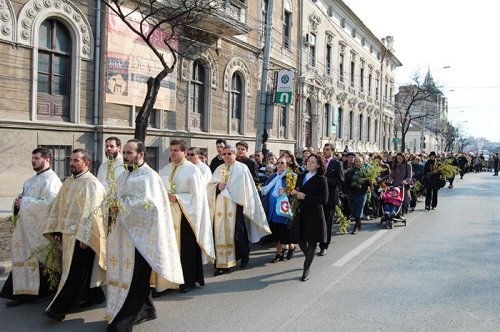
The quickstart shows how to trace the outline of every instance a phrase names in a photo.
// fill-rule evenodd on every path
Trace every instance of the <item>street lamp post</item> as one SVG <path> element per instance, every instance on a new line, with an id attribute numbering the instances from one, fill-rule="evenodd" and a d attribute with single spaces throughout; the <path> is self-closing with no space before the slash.
<path id="1" fill-rule="evenodd" d="M 387 36 L 381 40 L 383 46 L 383 50 L 381 58 L 380 77 L 379 95 L 380 97 L 379 103 L 380 103 L 379 137 L 379 147 L 384 145 L 385 139 L 382 132 L 383 124 L 383 116 L 384 112 L 385 104 L 383 100 L 383 86 L 384 88 L 383 80 L 383 76 L 384 62 L 388 56 L 392 54 L 393 50 L 394 36 Z"/>

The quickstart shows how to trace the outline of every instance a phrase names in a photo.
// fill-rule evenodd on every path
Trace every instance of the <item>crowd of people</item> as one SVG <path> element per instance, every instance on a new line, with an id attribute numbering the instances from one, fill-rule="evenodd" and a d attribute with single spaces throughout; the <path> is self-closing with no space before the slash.
<path id="1" fill-rule="evenodd" d="M 265 155 L 260 151 L 248 156 L 248 145 L 244 140 L 231 147 L 223 138 L 216 141 L 217 154 L 209 163 L 205 150 L 189 146 L 184 139 L 170 140 L 170 163 L 157 173 L 145 161 L 146 146 L 140 140 L 129 140 L 123 147 L 118 137 L 109 137 L 105 143 L 106 161 L 101 164 L 95 177 L 90 171 L 91 155 L 83 149 L 74 149 L 70 162 L 71 177 L 62 183 L 50 166 L 52 159 L 50 151 L 42 147 L 32 151 L 32 166 L 36 174 L 24 183 L 23 192 L 14 202 L 15 225 L 12 238 L 12 271 L 0 293 L 0 297 L 9 299 L 6 305 L 10 307 L 54 295 L 44 314 L 55 321 L 63 320 L 68 312 L 77 307 L 83 308 L 106 302 L 107 331 L 129 331 L 136 325 L 156 318 L 153 296 L 161 296 L 170 288 L 185 293 L 205 284 L 203 264 L 214 264 L 214 277 L 230 272 L 239 261 L 240 268 L 245 268 L 250 260 L 250 244 L 266 240 L 275 244 L 276 252 L 269 262 L 274 263 L 293 259 L 297 244 L 305 255 L 301 281 L 309 280 L 314 256 L 326 256 L 331 240 L 333 223 L 341 214 L 353 221 L 352 234 L 360 233 L 363 220 L 382 216 L 383 211 L 407 213 L 415 209 L 419 195 L 425 194 L 425 210 L 437 209 L 439 190 L 449 183 L 448 188 L 453 188 L 454 176 L 443 177 L 438 165 L 447 164 L 457 167 L 461 179 L 467 171 L 476 171 L 475 157 L 466 154 L 444 153 L 353 153 L 348 148 L 338 153 L 332 144 L 325 144 L 320 152 L 305 148 L 298 156 L 287 150 Z M 378 170 L 375 179 L 365 175 L 370 167 Z M 498 175 L 498 155 L 492 166 Z M 107 287 L 105 295 L 102 289 L 103 284 Z"/>

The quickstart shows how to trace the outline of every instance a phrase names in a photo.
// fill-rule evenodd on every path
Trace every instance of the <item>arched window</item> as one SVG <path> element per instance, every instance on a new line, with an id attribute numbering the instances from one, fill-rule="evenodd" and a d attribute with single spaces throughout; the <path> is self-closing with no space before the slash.
<path id="1" fill-rule="evenodd" d="M 359 141 L 363 141 L 363 131 L 364 127 L 363 120 L 363 116 L 361 113 L 359 116 Z"/>
<path id="2" fill-rule="evenodd" d="M 338 113 L 338 123 L 337 128 L 338 138 L 341 139 L 343 135 L 343 109 L 340 107 L 339 106 Z"/>
<path id="3" fill-rule="evenodd" d="M 203 63 L 199 60 L 193 62 L 191 79 L 190 84 L 190 128 L 198 130 L 205 130 L 206 96 L 206 89 L 207 85 L 206 80 L 206 69 Z"/>
<path id="4" fill-rule="evenodd" d="M 353 111 L 350 111 L 349 114 L 349 139 L 352 140 L 353 140 L 354 132 L 354 116 Z"/>
<path id="5" fill-rule="evenodd" d="M 330 126 L 329 128 L 330 122 L 330 106 L 327 102 L 324 107 L 324 123 L 323 127 L 324 131 L 324 137 L 329 137 L 330 133 Z"/>
<path id="6" fill-rule="evenodd" d="M 38 94 L 37 99 L 37 114 L 40 118 L 56 120 L 70 121 L 71 69 L 72 67 L 71 61 L 72 43 L 70 32 L 61 22 L 54 19 L 48 19 L 41 24 L 39 31 L 37 87 Z"/>
<path id="7" fill-rule="evenodd" d="M 241 134 L 243 122 L 242 118 L 243 110 L 243 97 L 244 95 L 243 82 L 242 78 L 239 73 L 235 72 L 232 77 L 231 82 L 230 100 L 231 120 L 231 133 Z"/>
<path id="8" fill-rule="evenodd" d="M 232 77 L 231 90 L 231 119 L 241 119 L 242 109 L 242 102 L 243 86 L 241 77 L 238 73 L 234 73 Z"/>
<path id="9" fill-rule="evenodd" d="M 203 65 L 200 61 L 194 61 L 193 66 L 191 83 L 192 97 L 191 95 L 192 102 L 192 106 L 191 111 L 194 113 L 203 114 L 205 109 L 205 69 Z"/>

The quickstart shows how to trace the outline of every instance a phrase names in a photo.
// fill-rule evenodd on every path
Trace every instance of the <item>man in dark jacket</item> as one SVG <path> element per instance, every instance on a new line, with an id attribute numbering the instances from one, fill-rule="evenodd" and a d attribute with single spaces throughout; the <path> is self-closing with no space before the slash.
<path id="1" fill-rule="evenodd" d="M 328 199 L 327 204 L 323 206 L 324 216 L 325 216 L 327 237 L 325 242 L 320 244 L 320 251 L 319 255 L 322 256 L 326 255 L 327 250 L 331 241 L 331 237 L 333 218 L 335 212 L 335 208 L 339 203 L 339 192 L 344 183 L 344 174 L 342 168 L 342 163 L 338 160 L 334 158 L 335 148 L 330 144 L 328 143 L 324 145 L 323 152 L 325 159 L 325 167 L 326 171 L 325 175 L 328 183 Z"/>
<path id="2" fill-rule="evenodd" d="M 241 142 L 236 143 L 236 157 L 237 161 L 243 163 L 248 167 L 256 186 L 259 182 L 259 180 L 257 164 L 254 160 L 249 159 L 246 155 L 246 154 L 248 150 L 248 145 L 249 144 L 244 141 L 239 141 Z"/>
<path id="3" fill-rule="evenodd" d="M 223 139 L 217 139 L 216 143 L 217 155 L 211 160 L 210 165 L 211 172 L 214 173 L 215 169 L 219 166 L 225 163 L 222 157 L 223 150 L 224 148 L 227 144 L 225 140 Z"/>

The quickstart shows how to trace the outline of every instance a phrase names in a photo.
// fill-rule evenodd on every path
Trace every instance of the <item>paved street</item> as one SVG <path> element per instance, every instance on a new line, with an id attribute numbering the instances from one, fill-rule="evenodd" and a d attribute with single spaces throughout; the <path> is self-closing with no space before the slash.
<path id="1" fill-rule="evenodd" d="M 400 226 L 393 230 L 382 229 L 377 220 L 366 222 L 358 235 L 337 235 L 333 237 L 334 244 L 325 257 L 317 257 L 312 265 L 311 279 L 307 282 L 300 281 L 303 257 L 300 252 L 293 260 L 274 264 L 268 263 L 274 255 L 272 248 L 258 248 L 252 254 L 250 263 L 245 270 L 237 268 L 230 274 L 212 278 L 212 266 L 206 269 L 206 286 L 187 294 L 172 293 L 155 300 L 159 319 L 138 326 L 134 331 L 303 331 L 308 330 L 327 331 L 497 331 L 500 324 L 500 280 L 498 273 L 500 266 L 500 215 L 499 178 L 488 173 L 467 174 L 464 180 L 456 180 L 455 189 L 441 189 L 438 210 L 428 212 L 423 209 L 423 202 L 419 203 L 416 211 L 408 215 L 408 227 Z M 62 323 L 52 323 L 41 314 L 48 302 L 42 302 L 9 309 L 0 304 L 1 331 L 105 331 L 104 307 L 68 315 Z"/>

